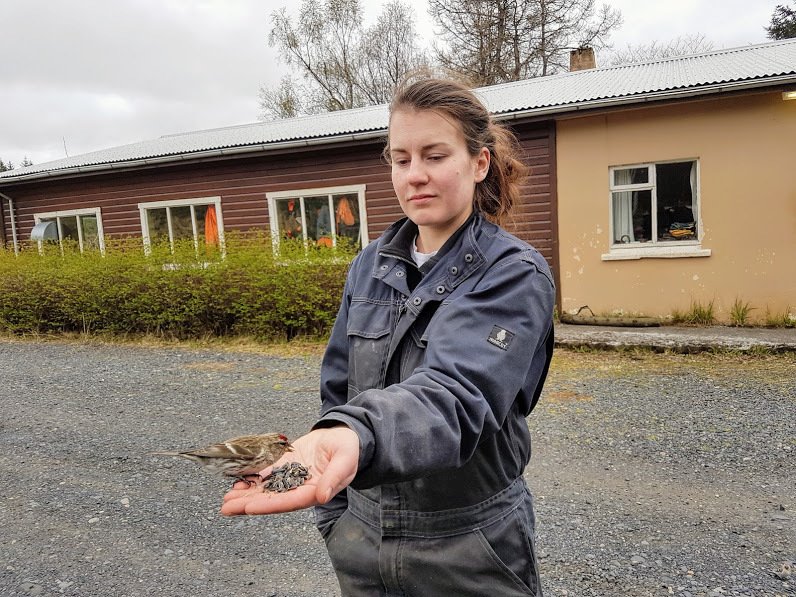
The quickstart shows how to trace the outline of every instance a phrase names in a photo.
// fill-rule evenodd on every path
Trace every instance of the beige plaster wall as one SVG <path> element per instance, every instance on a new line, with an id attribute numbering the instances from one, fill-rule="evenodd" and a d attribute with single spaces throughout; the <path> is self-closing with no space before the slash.
<path id="1" fill-rule="evenodd" d="M 731 307 L 736 298 L 753 306 L 752 317 L 761 322 L 769 314 L 796 314 L 796 101 L 783 101 L 780 91 L 738 97 L 620 111 L 599 115 L 562 119 L 557 122 L 557 160 L 561 288 L 562 310 L 571 313 L 586 304 L 597 314 L 618 312 L 668 317 L 674 310 L 689 311 L 693 302 L 714 303 L 714 311 L 719 321 L 729 321 Z M 712 250 L 709 257 L 652 258 L 620 261 L 603 261 L 600 256 L 609 252 L 609 166 L 683 159 L 699 159 L 702 248 Z"/>

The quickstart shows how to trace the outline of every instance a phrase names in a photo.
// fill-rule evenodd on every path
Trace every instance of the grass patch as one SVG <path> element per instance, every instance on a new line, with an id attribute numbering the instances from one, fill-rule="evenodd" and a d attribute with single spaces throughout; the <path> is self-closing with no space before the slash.
<path id="1" fill-rule="evenodd" d="M 699 301 L 692 301 L 689 311 L 681 311 L 676 309 L 672 311 L 671 319 L 672 323 L 677 324 L 707 325 L 711 325 L 715 324 L 714 302 L 712 299 L 709 303 L 703 304 Z"/>
<path id="2" fill-rule="evenodd" d="M 736 297 L 730 311 L 730 317 L 731 325 L 738 327 L 742 327 L 749 324 L 749 318 L 750 312 L 755 309 L 747 302 L 742 301 L 741 299 Z"/>

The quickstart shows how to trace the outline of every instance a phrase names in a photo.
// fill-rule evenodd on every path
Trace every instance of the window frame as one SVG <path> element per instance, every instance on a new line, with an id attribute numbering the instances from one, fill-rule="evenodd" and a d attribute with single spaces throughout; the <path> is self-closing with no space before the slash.
<path id="1" fill-rule="evenodd" d="M 225 244 L 223 219 L 220 196 L 212 196 L 184 199 L 178 199 L 138 203 L 144 250 L 148 256 L 151 252 L 151 240 L 149 232 L 149 222 L 147 211 L 154 209 L 166 209 L 170 249 L 174 252 L 174 236 L 171 212 L 169 208 L 180 207 L 189 207 L 191 215 L 194 248 L 198 253 L 199 245 L 199 238 L 197 234 L 197 224 L 195 210 L 195 206 L 202 205 L 213 205 L 215 208 L 219 241 L 219 247 L 222 257 L 225 255 Z"/>
<path id="2" fill-rule="evenodd" d="M 97 207 L 91 208 L 83 208 L 68 210 L 61 210 L 50 212 L 33 213 L 34 225 L 47 221 L 55 220 L 58 231 L 58 241 L 59 247 L 63 252 L 63 235 L 61 218 L 70 217 L 77 217 L 78 244 L 82 254 L 85 251 L 82 227 L 80 223 L 81 216 L 92 216 L 96 217 L 99 248 L 100 254 L 105 255 L 104 231 L 101 212 L 101 208 Z M 39 253 L 43 251 L 43 241 L 37 241 Z"/>
<path id="3" fill-rule="evenodd" d="M 708 257 L 711 253 L 710 249 L 702 248 L 704 229 L 702 221 L 701 170 L 699 158 L 685 156 L 685 158 L 615 165 L 608 168 L 608 230 L 609 252 L 600 256 L 603 261 L 651 258 Z M 695 163 L 695 193 L 696 211 L 694 218 L 697 230 L 696 239 L 662 241 L 658 239 L 657 165 L 690 162 Z M 615 223 L 614 204 L 614 193 L 623 192 L 642 191 L 649 190 L 651 195 L 650 201 L 652 238 L 648 241 L 640 242 L 619 243 L 615 241 L 614 227 Z M 647 183 L 616 185 L 614 174 L 617 170 L 638 169 L 647 168 Z"/>
<path id="4" fill-rule="evenodd" d="M 277 201 L 293 198 L 299 201 L 301 211 L 302 237 L 304 243 L 308 246 L 307 223 L 305 204 L 305 199 L 326 195 L 332 219 L 334 214 L 333 199 L 334 195 L 357 194 L 357 199 L 360 228 L 359 233 L 360 246 L 364 248 L 369 242 L 366 202 L 366 185 L 362 184 L 327 187 L 305 188 L 285 191 L 267 192 L 266 197 L 268 204 L 270 228 L 275 250 L 277 250 L 281 236 L 277 214 Z M 333 246 L 337 246 L 337 231 L 332 229 L 332 240 Z"/>

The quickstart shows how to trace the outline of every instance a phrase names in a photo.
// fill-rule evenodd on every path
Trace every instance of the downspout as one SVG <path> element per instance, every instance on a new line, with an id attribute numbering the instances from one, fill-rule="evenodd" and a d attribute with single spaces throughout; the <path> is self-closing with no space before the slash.
<path id="1" fill-rule="evenodd" d="M 15 255 L 18 255 L 18 245 L 16 225 L 16 220 L 14 212 L 13 201 L 10 197 L 0 192 L 0 197 L 1 197 L 7 200 L 9 205 L 9 212 L 11 223 L 12 237 L 12 241 Z"/>

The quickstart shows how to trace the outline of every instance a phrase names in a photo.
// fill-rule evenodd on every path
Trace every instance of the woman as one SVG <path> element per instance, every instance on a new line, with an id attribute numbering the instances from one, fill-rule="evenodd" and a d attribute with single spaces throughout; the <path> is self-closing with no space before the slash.
<path id="1" fill-rule="evenodd" d="M 286 511 L 316 505 L 317 523 L 326 543 L 344 595 L 542 595 L 533 541 L 534 521 L 532 498 L 521 475 L 530 458 L 530 439 L 526 419 L 538 399 L 551 357 L 554 286 L 547 264 L 537 251 L 489 221 L 505 219 L 517 197 L 525 168 L 518 159 L 514 136 L 492 122 L 486 109 L 468 89 L 454 82 L 427 78 L 401 87 L 392 102 L 386 156 L 391 165 L 393 186 L 405 216 L 359 254 L 350 268 L 342 303 L 323 361 L 321 376 L 322 415 L 310 433 L 293 442 L 295 451 L 282 460 L 300 460 L 313 471 L 311 483 L 284 494 L 271 494 L 240 486 L 226 495 L 223 514 L 259 514 Z"/>

